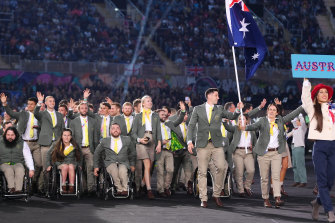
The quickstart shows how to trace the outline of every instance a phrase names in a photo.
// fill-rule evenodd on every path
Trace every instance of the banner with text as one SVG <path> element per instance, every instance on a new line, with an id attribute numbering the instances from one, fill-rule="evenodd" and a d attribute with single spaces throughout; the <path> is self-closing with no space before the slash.
<path id="1" fill-rule="evenodd" d="M 321 55 L 299 54 L 292 54 L 291 56 L 292 68 L 292 74 L 294 78 L 322 78 L 335 79 L 335 55 Z"/>

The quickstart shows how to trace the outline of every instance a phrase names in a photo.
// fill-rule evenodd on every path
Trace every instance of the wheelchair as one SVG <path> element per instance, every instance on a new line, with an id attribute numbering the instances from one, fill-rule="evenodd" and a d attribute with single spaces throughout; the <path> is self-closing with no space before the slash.
<path id="1" fill-rule="evenodd" d="M 98 197 L 104 200 L 108 200 L 111 195 L 114 198 L 119 198 L 123 199 L 128 198 L 131 200 L 135 199 L 134 198 L 134 192 L 136 188 L 135 183 L 135 174 L 129 170 L 128 171 L 128 180 L 127 187 L 128 195 L 124 196 L 117 195 L 117 190 L 115 185 L 114 184 L 112 177 L 107 171 L 107 170 L 104 166 L 99 169 L 99 174 L 97 178 L 96 188 L 96 192 L 97 196 Z"/>
<path id="2" fill-rule="evenodd" d="M 224 192 L 224 196 L 220 196 L 220 197 L 225 198 L 231 198 L 233 193 L 233 188 L 232 173 L 229 167 L 228 166 L 226 177 L 224 180 L 224 187 L 223 189 L 225 193 Z M 210 169 L 208 169 L 207 172 L 207 192 L 209 200 L 211 198 L 213 194 L 214 184 L 214 179 L 213 175 L 210 171 Z M 193 188 L 194 196 L 195 198 L 199 198 L 199 194 L 198 175 L 198 168 L 196 168 L 194 173 L 193 184 Z"/>
<path id="3" fill-rule="evenodd" d="M 24 198 L 25 203 L 29 202 L 30 199 L 33 193 L 32 188 L 32 180 L 29 176 L 29 172 L 28 168 L 25 167 L 25 173 L 23 182 L 22 193 L 18 194 L 9 194 L 8 191 L 7 181 L 5 177 L 5 175 L 1 170 L 0 173 L 0 184 L 1 192 L 0 190 L 1 198 L 2 199 L 17 199 Z"/>
<path id="4" fill-rule="evenodd" d="M 76 199 L 80 199 L 82 195 L 83 191 L 83 176 L 81 168 L 77 165 L 75 172 L 75 193 L 71 194 L 64 194 L 62 188 L 62 179 L 61 170 L 56 167 L 58 166 L 54 164 L 49 172 L 45 172 L 45 185 L 46 197 L 51 199 L 53 200 L 58 199 L 62 196 L 74 196 L 78 198 Z M 67 178 L 66 184 L 68 184 L 68 180 Z"/>

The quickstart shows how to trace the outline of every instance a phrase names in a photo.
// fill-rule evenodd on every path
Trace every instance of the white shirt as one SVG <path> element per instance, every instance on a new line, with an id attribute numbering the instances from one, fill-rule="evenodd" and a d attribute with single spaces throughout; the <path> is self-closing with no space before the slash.
<path id="1" fill-rule="evenodd" d="M 100 133 L 101 131 L 101 136 L 103 136 L 103 127 L 104 119 L 106 119 L 106 129 L 107 137 L 111 136 L 110 135 L 110 130 L 109 132 L 110 126 L 110 116 L 108 115 L 106 116 L 101 116 L 102 120 L 101 122 L 101 126 Z"/>
<path id="2" fill-rule="evenodd" d="M 152 110 L 149 117 L 150 117 L 150 119 L 149 121 L 146 115 L 145 116 L 145 131 L 152 131 L 152 121 L 151 123 L 152 119 Z"/>
<path id="3" fill-rule="evenodd" d="M 161 127 L 161 131 L 162 137 L 163 140 L 167 140 L 171 139 L 171 129 L 162 122 L 160 123 Z M 168 138 L 166 138 L 165 133 L 163 126 L 164 124 L 168 135 Z M 164 147 L 162 148 L 166 148 L 166 144 L 162 146 Z M 167 143 L 170 144 L 170 142 Z"/>
<path id="4" fill-rule="evenodd" d="M 187 136 L 187 127 L 186 123 L 184 123 L 186 131 L 184 131 L 184 127 L 181 123 L 179 126 L 181 130 L 183 138 L 185 138 L 186 140 Z"/>
<path id="5" fill-rule="evenodd" d="M 29 170 L 34 170 L 34 164 L 31 152 L 29 147 L 27 143 L 25 142 L 24 141 L 23 148 L 23 154 L 26 165 L 27 166 Z"/>
<path id="6" fill-rule="evenodd" d="M 120 137 L 117 138 L 111 137 L 111 145 L 110 149 L 114 151 L 114 149 L 115 139 L 117 142 L 117 153 L 119 153 L 122 148 L 122 142 Z"/>
<path id="7" fill-rule="evenodd" d="M 81 123 L 82 133 L 82 146 L 86 146 L 85 143 L 86 138 L 85 135 L 85 130 L 86 126 L 84 125 L 88 125 L 88 121 L 87 116 L 85 117 L 80 116 Z M 87 127 L 88 129 L 88 126 Z M 89 142 L 89 139 L 88 140 Z"/>
<path id="8" fill-rule="evenodd" d="M 129 118 L 130 128 L 131 129 L 133 122 L 134 117 L 131 115 L 127 117 L 128 116 L 123 115 L 125 120 L 126 126 L 127 128 L 127 122 L 126 118 Z"/>
<path id="9" fill-rule="evenodd" d="M 273 128 L 273 135 L 270 134 L 270 140 L 268 145 L 267 148 L 278 148 L 279 146 L 278 136 L 279 134 L 279 130 L 275 125 Z M 271 128 L 271 124 L 268 125 L 270 125 L 270 130 Z M 270 121 L 268 118 L 269 124 L 270 122 Z"/>
<path id="10" fill-rule="evenodd" d="M 251 140 L 251 136 L 250 132 L 245 131 L 241 131 L 241 136 L 240 141 L 238 145 L 238 147 L 244 147 L 242 148 L 249 147 L 252 145 Z M 246 135 L 247 132 L 247 137 Z"/>
<path id="11" fill-rule="evenodd" d="M 35 128 L 33 128 L 34 134 L 33 138 L 30 137 L 30 131 L 32 127 L 31 125 L 31 121 L 33 113 L 31 112 L 29 112 L 29 118 L 27 124 L 26 130 L 22 136 L 23 140 L 37 140 L 37 129 Z M 34 116 L 34 122 L 33 122 L 34 124 L 32 125 L 37 126 L 38 124 L 38 122 L 36 118 Z"/>
<path id="12" fill-rule="evenodd" d="M 296 120 L 295 118 L 292 122 L 294 126 L 294 129 L 292 130 L 293 134 L 293 138 L 292 142 L 294 145 L 293 150 L 296 147 L 305 147 L 305 136 L 307 131 L 307 127 L 305 123 L 304 118 L 303 116 L 299 116 L 299 121 L 300 119 L 301 126 L 297 126 L 296 124 Z"/>

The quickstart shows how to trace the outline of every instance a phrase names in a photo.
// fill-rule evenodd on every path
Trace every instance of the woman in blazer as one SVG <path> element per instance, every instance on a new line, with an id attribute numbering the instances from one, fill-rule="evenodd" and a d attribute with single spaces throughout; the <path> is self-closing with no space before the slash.
<path id="1" fill-rule="evenodd" d="M 254 158 L 252 150 L 256 143 L 257 139 L 256 135 L 254 131 L 241 131 L 237 126 L 233 126 L 228 124 L 224 122 L 225 127 L 229 132 L 233 133 L 232 141 L 228 149 L 228 156 L 232 156 L 232 159 L 234 163 L 235 169 L 234 173 L 239 195 L 241 197 L 252 196 L 251 186 L 252 182 L 254 176 L 255 168 Z M 239 116 L 238 123 L 239 127 L 242 123 L 242 118 L 243 116 L 243 121 L 246 125 L 250 125 L 250 119 L 248 115 Z M 246 170 L 246 180 L 243 186 L 243 178 L 245 168 Z"/>
<path id="2" fill-rule="evenodd" d="M 319 191 L 316 199 L 311 202 L 312 206 L 312 219 L 317 220 L 319 216 L 319 209 L 322 205 L 328 216 L 328 222 L 335 222 L 335 218 L 331 198 L 329 193 L 334 183 L 335 177 L 335 117 L 331 110 L 329 110 L 329 103 L 333 94 L 333 88 L 329 86 L 321 84 L 316 85 L 311 93 L 311 84 L 306 78 L 303 83 L 303 87 L 301 99 L 302 99 L 303 107 L 309 118 L 310 122 L 310 126 L 307 139 L 314 140 L 313 152 L 312 157 L 315 171 L 317 179 L 317 183 Z"/>
<path id="3" fill-rule="evenodd" d="M 261 179 L 261 183 L 262 197 L 264 200 L 264 207 L 272 207 L 272 206 L 269 200 L 269 189 L 268 185 L 269 177 L 269 171 L 271 168 L 271 174 L 273 181 L 273 189 L 275 201 L 275 207 L 278 208 L 285 203 L 280 199 L 281 197 L 280 175 L 282 159 L 282 154 L 286 149 L 286 141 L 284 124 L 289 121 L 290 121 L 300 114 L 304 110 L 301 106 L 289 114 L 283 117 L 278 114 L 278 109 L 277 104 L 273 103 L 268 105 L 267 112 L 267 116 L 261 118 L 255 123 L 251 125 L 245 127 L 245 131 L 259 131 L 259 137 L 253 151 L 258 157 L 257 158 L 259 165 Z"/>
<path id="4" fill-rule="evenodd" d="M 47 153 L 47 157 L 46 161 L 47 171 L 51 171 L 51 165 L 54 164 L 61 170 L 62 180 L 62 192 L 66 194 L 66 193 L 73 194 L 74 192 L 75 172 L 76 166 L 81 164 L 82 156 L 81 152 L 77 144 L 72 136 L 72 131 L 69 129 L 64 129 L 61 138 L 52 144 L 48 152 Z M 66 181 L 68 176 L 69 178 L 69 191 L 67 189 Z"/>

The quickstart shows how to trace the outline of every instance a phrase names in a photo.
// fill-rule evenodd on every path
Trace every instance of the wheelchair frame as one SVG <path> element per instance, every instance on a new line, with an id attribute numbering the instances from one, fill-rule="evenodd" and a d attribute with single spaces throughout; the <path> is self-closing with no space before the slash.
<path id="1" fill-rule="evenodd" d="M 1 170 L 0 173 L 0 178 L 1 176 L 0 182 L 0 186 L 1 190 L 0 195 L 1 193 L 1 199 L 7 198 L 8 199 L 15 199 L 24 198 L 25 203 L 29 202 L 30 199 L 32 195 L 32 180 L 29 176 L 29 171 L 25 166 L 25 173 L 23 181 L 23 193 L 17 194 L 8 194 L 8 190 L 7 181 L 5 175 Z"/>
<path id="2" fill-rule="evenodd" d="M 108 200 L 110 195 L 111 194 L 113 198 L 119 199 L 117 198 L 123 199 L 128 198 L 131 200 L 135 199 L 134 198 L 134 187 L 135 189 L 134 180 L 134 173 L 132 173 L 129 169 L 128 172 L 128 178 L 127 189 L 128 193 L 127 196 L 120 196 L 116 195 L 117 191 L 113 181 L 112 176 L 108 173 L 106 168 L 105 167 L 101 167 L 99 171 L 99 174 L 97 178 L 97 185 L 96 187 L 97 197 L 102 198 L 100 199 Z"/>

